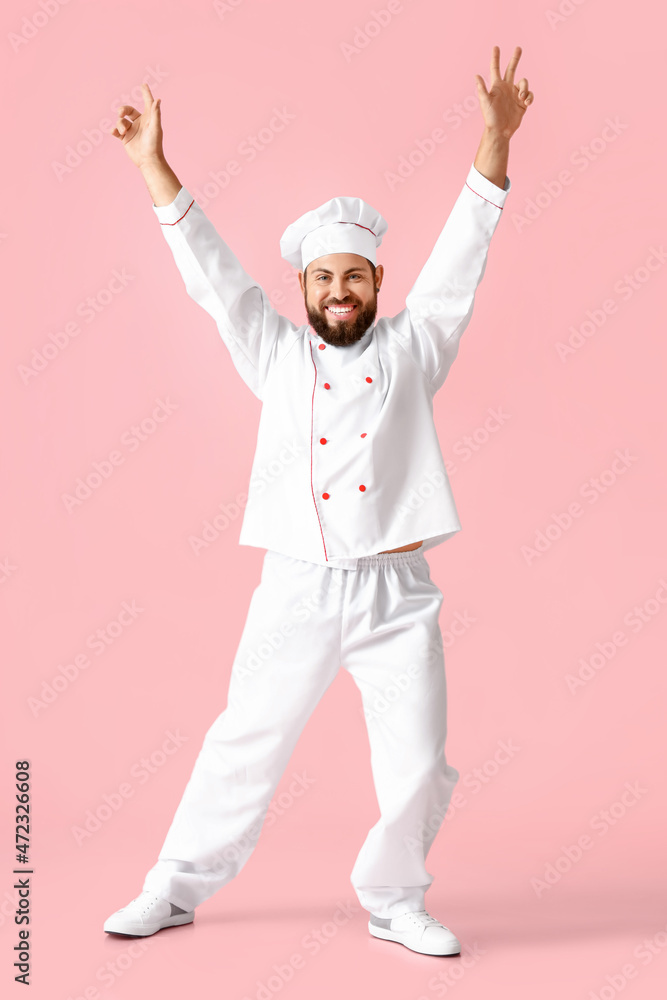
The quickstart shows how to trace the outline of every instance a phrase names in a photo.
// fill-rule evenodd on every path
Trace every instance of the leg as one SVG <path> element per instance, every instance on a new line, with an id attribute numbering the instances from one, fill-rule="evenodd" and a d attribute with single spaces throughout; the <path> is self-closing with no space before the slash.
<path id="1" fill-rule="evenodd" d="M 265 558 L 261 581 L 252 598 L 247 620 L 231 672 L 227 707 L 209 729 L 156 864 L 147 874 L 144 888 L 185 909 L 191 909 L 215 893 L 241 870 L 255 846 L 271 799 L 304 725 L 339 669 L 340 633 L 339 616 L 330 612 L 337 599 L 338 572 L 269 552 Z M 304 611 L 317 600 L 321 603 L 305 617 Z M 301 608 L 298 618 L 293 609 Z"/>
<path id="2" fill-rule="evenodd" d="M 424 908 L 424 895 L 434 878 L 425 868 L 426 856 L 445 815 L 459 773 L 447 763 L 444 748 L 446 736 L 446 686 L 442 640 L 438 620 L 443 595 L 433 582 L 423 552 L 414 557 L 383 562 L 371 559 L 357 570 L 357 590 L 348 610 L 343 647 L 343 665 L 349 670 L 361 692 L 369 739 L 373 777 L 381 817 L 367 835 L 350 877 L 361 904 L 378 918 L 389 918 Z"/>

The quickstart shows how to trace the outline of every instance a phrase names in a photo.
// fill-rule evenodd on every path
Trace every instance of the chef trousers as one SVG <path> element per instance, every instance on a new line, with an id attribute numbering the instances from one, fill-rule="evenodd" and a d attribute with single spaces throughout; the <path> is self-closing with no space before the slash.
<path id="1" fill-rule="evenodd" d="M 362 907 L 383 918 L 425 908 L 424 895 L 434 878 L 425 868 L 425 859 L 445 814 L 459 773 L 446 762 L 446 685 L 439 613 L 444 596 L 430 578 L 430 569 L 421 549 L 359 557 L 353 569 L 330 568 L 267 550 L 230 675 L 227 706 L 209 728 L 155 866 L 146 875 L 144 887 L 184 909 L 193 909 L 225 885 L 242 869 L 253 850 L 277 786 L 305 724 L 341 666 L 348 670 L 360 691 L 369 740 L 371 768 L 380 816 L 368 833 L 351 871 L 351 882 Z"/>

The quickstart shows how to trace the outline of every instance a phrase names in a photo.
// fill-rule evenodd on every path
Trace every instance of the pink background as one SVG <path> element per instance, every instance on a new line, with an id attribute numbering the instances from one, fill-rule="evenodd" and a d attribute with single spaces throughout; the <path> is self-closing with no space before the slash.
<path id="1" fill-rule="evenodd" d="M 2 267 L 5 278 L 2 368 L 4 483 L 0 546 L 5 688 L 1 790 L 3 801 L 0 977 L 13 995 L 24 995 L 13 979 L 14 761 L 32 761 L 32 998 L 187 996 L 431 998 L 663 997 L 667 975 L 665 876 L 664 689 L 667 604 L 664 294 L 665 209 L 663 200 L 665 16 L 656 3 L 569 2 L 546 4 L 404 0 L 364 48 L 344 49 L 386 3 L 241 0 L 217 11 L 212 3 L 48 1 L 4 5 Z M 442 613 L 450 703 L 448 757 L 462 774 L 458 802 L 428 857 L 435 880 L 426 904 L 464 943 L 462 958 L 434 959 L 370 938 L 348 874 L 377 810 L 358 692 L 344 670 L 310 719 L 276 793 L 283 806 L 239 877 L 201 907 L 193 927 L 161 933 L 140 945 L 102 933 L 103 919 L 138 893 L 161 844 L 208 725 L 225 705 L 229 671 L 264 552 L 239 546 L 240 515 L 197 555 L 189 540 L 247 488 L 261 406 L 234 370 L 212 320 L 187 297 L 138 172 L 110 132 L 121 100 L 146 78 L 162 101 L 166 156 L 193 194 L 234 157 L 244 168 L 204 206 L 226 241 L 287 316 L 302 323 L 304 306 L 277 245 L 282 231 L 297 215 L 337 194 L 359 194 L 391 223 L 379 259 L 386 267 L 380 314 L 398 312 L 462 187 L 482 134 L 474 74 L 488 81 L 492 45 L 500 44 L 502 72 L 516 43 L 535 99 L 510 147 L 510 192 L 459 358 L 436 402 L 437 425 L 464 531 L 427 555 L 445 599 Z M 88 498 L 69 512 L 62 498 L 115 449 L 125 458 Z M 277 106 L 295 116 L 251 162 L 238 154 L 245 137 L 267 126 Z M 386 177 L 437 127 L 447 136 L 404 182 L 393 186 Z M 98 656 L 86 642 L 134 600 L 143 611 Z M 90 664 L 40 710 L 30 709 L 67 664 L 87 650 Z M 152 412 L 160 398 L 177 406 L 135 449 L 124 435 Z M 76 321 L 81 331 L 30 377 L 20 374 L 54 336 Z M 75 838 L 86 817 L 129 783 L 129 796 L 84 840 Z M 589 680 L 570 691 L 566 679 L 599 652 Z M 297 773 L 312 781 L 303 797 L 280 799 Z M 579 346 L 562 360 L 556 347 L 589 321 Z M 448 626 L 466 612 L 475 622 L 450 644 Z M 173 755 L 160 751 L 169 730 L 187 738 Z M 516 748 L 506 764 L 493 763 L 501 740 Z M 549 526 L 549 542 L 531 559 L 525 552 Z M 496 431 L 483 429 L 491 409 L 506 414 Z M 297 953 L 302 965 L 286 982 L 285 968 Z M 110 295 L 113 271 L 131 276 Z M 579 515 L 565 528 L 564 512 L 577 501 Z M 81 312 L 88 296 L 98 305 L 92 320 Z M 332 923 L 341 903 L 350 907 L 348 921 Z M 611 473 L 617 450 L 630 457 Z"/>

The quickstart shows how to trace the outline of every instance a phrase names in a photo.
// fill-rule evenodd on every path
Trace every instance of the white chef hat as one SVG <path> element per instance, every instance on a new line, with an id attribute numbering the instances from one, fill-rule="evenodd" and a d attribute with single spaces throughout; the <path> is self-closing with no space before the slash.
<path id="1" fill-rule="evenodd" d="M 352 253 L 365 257 L 376 265 L 376 249 L 381 243 L 388 224 L 379 212 L 358 197 L 335 197 L 317 208 L 307 212 L 287 227 L 280 240 L 281 256 L 297 269 L 304 270 L 309 263 L 321 256 L 334 253 Z"/>

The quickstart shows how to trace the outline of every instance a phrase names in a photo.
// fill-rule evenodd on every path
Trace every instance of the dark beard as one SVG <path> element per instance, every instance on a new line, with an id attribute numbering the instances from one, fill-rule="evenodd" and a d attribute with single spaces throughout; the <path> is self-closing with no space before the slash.
<path id="1" fill-rule="evenodd" d="M 374 321 L 377 313 L 377 291 L 373 301 L 363 309 L 358 302 L 351 300 L 340 302 L 330 301 L 328 305 L 357 305 L 357 312 L 354 319 L 340 321 L 334 326 L 330 326 L 325 314 L 315 311 L 310 305 L 306 294 L 305 303 L 308 320 L 314 331 L 327 343 L 333 346 L 347 346 L 355 343 L 360 340 Z"/>

